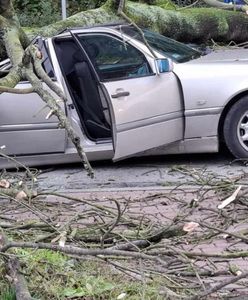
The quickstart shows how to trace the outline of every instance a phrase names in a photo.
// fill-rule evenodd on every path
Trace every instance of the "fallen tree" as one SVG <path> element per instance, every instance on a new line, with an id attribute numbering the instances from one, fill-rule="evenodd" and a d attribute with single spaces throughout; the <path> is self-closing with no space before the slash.
<path id="1" fill-rule="evenodd" d="M 248 37 L 248 17 L 245 13 L 248 9 L 248 5 L 232 5 L 221 2 L 217 0 L 203 0 L 210 7 L 198 8 L 191 7 L 189 8 L 179 8 L 169 0 L 156 0 L 152 1 L 145 1 L 146 3 L 127 1 L 125 7 L 125 13 L 140 26 L 149 28 L 163 34 L 181 41 L 201 43 L 212 39 L 218 42 L 228 42 L 233 41 L 238 43 L 247 41 Z M 80 12 L 62 21 L 39 28 L 24 28 L 22 35 L 25 32 L 30 39 L 37 35 L 48 36 L 54 35 L 68 27 L 87 26 L 99 24 L 123 21 L 123 18 L 117 15 L 118 0 L 107 0 L 102 6 L 98 8 Z M 4 45 L 0 43 L 0 57 L 2 58 L 6 55 Z M 6 1 L 1 1 L 1 6 L 6 6 Z M 5 17 L 4 13 L 2 16 Z"/>
<path id="2" fill-rule="evenodd" d="M 107 0 L 104 5 L 99 8 L 79 13 L 65 20 L 39 29 L 23 30 L 21 27 L 13 7 L 12 1 L 8 0 L 2 0 L 0 3 L 0 26 L 3 36 L 3 45 L 12 64 L 12 68 L 5 78 L 0 79 L 0 92 L 17 93 L 27 93 L 36 92 L 44 101 L 51 111 L 50 116 L 54 114 L 59 120 L 59 126 L 66 129 L 68 135 L 74 144 L 85 167 L 91 176 L 93 173 L 86 156 L 81 146 L 79 137 L 77 136 L 60 107 L 59 102 L 67 100 L 62 90 L 56 86 L 44 71 L 41 65 L 41 54 L 36 46 L 30 44 L 30 38 L 37 34 L 46 35 L 53 35 L 64 28 L 83 25 L 89 25 L 113 22 L 114 21 L 125 21 L 134 22 L 138 25 L 148 27 L 161 33 L 178 39 L 198 42 L 210 39 L 228 41 L 233 40 L 239 42 L 247 40 L 248 30 L 247 31 L 248 18 L 245 14 L 225 10 L 233 7 L 222 3 L 221 7 L 226 9 L 208 9 L 204 8 L 178 11 L 176 7 L 168 0 L 160 0 L 152 1 L 152 5 L 143 3 Z M 33 87 L 25 90 L 16 90 L 15 87 L 22 80 L 28 80 Z M 40 79 L 57 95 L 58 100 L 48 91 L 43 88 Z M 246 10 L 247 6 L 236 6 L 241 10 Z M 216 0 L 205 0 L 217 4 Z"/>
<path id="3" fill-rule="evenodd" d="M 212 270 L 208 269 L 202 273 L 200 267 L 196 264 L 201 256 L 209 259 L 209 255 L 204 253 L 183 251 L 180 247 L 174 248 L 159 243 L 166 239 L 185 237 L 185 217 L 177 218 L 170 224 L 164 227 L 156 225 L 154 232 L 153 227 L 154 220 L 148 220 L 143 216 L 136 217 L 124 215 L 128 203 L 124 203 L 122 208 L 116 200 L 111 201 L 104 206 L 84 200 L 57 194 L 51 195 L 69 200 L 70 211 L 78 201 L 83 205 L 83 211 L 74 211 L 76 216 L 70 216 L 66 221 L 64 216 L 63 223 L 58 226 L 59 219 L 53 222 L 51 217 L 47 218 L 45 210 L 46 206 L 42 199 L 46 193 L 34 193 L 27 188 L 21 197 L 15 187 L 0 189 L 0 198 L 8 201 L 7 206 L 13 211 L 20 206 L 32 212 L 36 218 L 34 223 L 30 222 L 20 224 L 18 220 L 0 224 L 0 228 L 5 228 L 12 237 L 12 241 L 8 241 L 4 233 L 0 233 L 0 252 L 6 263 L 6 271 L 11 283 L 15 290 L 17 299 L 31 299 L 29 291 L 18 260 L 18 252 L 10 252 L 9 249 L 44 249 L 64 253 L 73 259 L 81 259 L 91 257 L 107 262 L 120 270 L 124 270 L 144 280 L 151 278 L 149 264 L 156 262 L 156 272 L 169 276 L 175 285 L 169 288 L 164 287 L 163 293 L 172 299 L 193 296 L 186 299 L 198 299 L 203 298 L 247 276 L 246 272 L 239 274 L 232 271 L 236 276 L 225 282 L 216 285 L 208 289 L 203 285 L 200 276 L 212 276 Z M 216 40 L 230 40 L 243 41 L 247 39 L 247 15 L 234 12 L 212 9 L 203 9 L 179 11 L 171 7 L 168 11 L 169 2 L 155 2 L 151 5 L 129 2 L 124 6 L 124 1 L 108 1 L 100 8 L 78 14 L 66 20 L 44 28 L 28 30 L 22 29 L 17 18 L 11 1 L 4 0 L 0 2 L 0 27 L 3 33 L 3 41 L 8 55 L 12 64 L 12 68 L 8 75 L 0 80 L 0 92 L 17 93 L 25 93 L 36 92 L 42 98 L 53 114 L 57 116 L 61 127 L 65 128 L 78 151 L 89 174 L 93 174 L 91 167 L 80 144 L 80 140 L 72 128 L 60 108 L 59 101 L 66 101 L 64 94 L 46 75 L 41 66 L 41 55 L 39 49 L 28 41 L 37 33 L 44 35 L 52 35 L 67 27 L 82 25 L 89 25 L 124 20 L 134 20 L 137 24 L 151 28 L 160 32 L 180 39 L 185 38 L 192 41 L 200 41 L 212 38 Z M 187 284 L 183 287 L 177 267 L 178 263 L 184 272 L 190 271 L 200 282 L 192 288 L 200 294 L 188 290 Z M 136 266 L 131 269 L 115 262 L 119 258 L 139 259 L 139 264 L 147 264 L 147 269 L 138 271 Z M 224 229 L 214 228 L 205 223 L 197 225 L 219 234 L 224 233 L 246 244 L 247 240 L 243 235 L 230 233 Z M 40 230 L 44 234 L 37 239 L 30 241 L 25 241 L 30 229 Z M 22 90 L 15 89 L 16 84 L 24 78 L 32 84 L 32 89 Z M 81 219 L 89 220 L 93 216 L 92 224 L 83 228 L 73 227 L 73 223 Z M 56 94 L 57 99 L 49 92 L 43 89 L 40 78 Z M 32 205 L 32 201 L 42 201 L 44 212 Z M 212 257 L 225 258 L 229 257 L 227 252 L 212 254 Z M 123 234 L 123 226 L 134 229 L 132 234 Z M 56 212 L 59 202 L 51 203 L 52 211 Z M 237 257 L 247 257 L 247 251 L 236 253 Z M 184 203 L 188 209 L 188 215 L 192 212 L 191 203 Z M 117 204 L 115 210 L 111 207 L 113 203 Z M 17 240 L 23 232 L 22 241 Z M 32 173 L 28 170 L 28 176 L 32 178 Z M 213 217 L 219 216 L 218 210 Z M 14 204 L 18 204 L 16 208 L 10 206 Z M 233 219 L 228 215 L 228 222 Z M 156 251 L 161 246 L 164 250 Z M 185 294 L 179 291 L 184 288 Z M 229 270 L 225 270 L 225 274 L 229 274 Z M 64 202 L 66 208 L 68 202 Z M 47 276 L 41 272 L 43 277 Z"/>
<path id="4" fill-rule="evenodd" d="M 144 26 L 157 31 L 163 34 L 182 41 L 193 42 L 204 42 L 212 38 L 217 41 L 221 41 L 228 42 L 232 40 L 239 42 L 247 41 L 248 35 L 248 18 L 246 14 L 238 11 L 246 11 L 248 8 L 247 6 L 236 6 L 220 2 L 216 0 L 204 0 L 210 8 L 191 8 L 187 9 L 179 8 L 169 0 L 158 0 L 154 1 L 149 1 L 151 4 L 127 1 L 125 7 L 125 13 L 140 26 Z M 104 5 L 99 8 L 81 12 L 70 17 L 66 20 L 57 22 L 53 24 L 41 28 L 25 29 L 30 37 L 39 34 L 46 36 L 51 36 L 68 27 L 85 26 L 113 22 L 124 21 L 116 13 L 117 6 L 114 0 L 108 0 Z"/>

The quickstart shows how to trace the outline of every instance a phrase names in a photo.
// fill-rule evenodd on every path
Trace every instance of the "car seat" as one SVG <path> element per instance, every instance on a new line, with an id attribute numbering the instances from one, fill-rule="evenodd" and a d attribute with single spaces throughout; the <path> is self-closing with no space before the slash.
<path id="1" fill-rule="evenodd" d="M 77 104 L 81 113 L 82 113 L 84 122 L 87 130 L 92 138 L 105 138 L 111 136 L 111 132 L 110 125 L 106 121 L 98 88 L 98 84 L 96 80 L 93 76 L 88 64 L 86 60 L 84 60 L 81 51 L 77 52 L 73 55 L 75 63 L 74 64 L 74 81 L 73 86 L 76 93 L 77 100 Z"/>

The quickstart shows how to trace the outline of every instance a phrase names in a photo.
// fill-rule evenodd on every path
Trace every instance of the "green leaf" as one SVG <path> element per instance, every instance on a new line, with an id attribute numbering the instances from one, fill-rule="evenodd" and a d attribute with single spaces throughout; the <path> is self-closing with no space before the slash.
<path id="1" fill-rule="evenodd" d="M 64 291 L 64 295 L 62 295 L 70 298 L 68 299 L 72 299 L 78 297 L 82 297 L 86 295 L 87 295 L 87 294 L 84 289 L 80 288 L 74 289 L 76 288 L 66 288 Z"/>

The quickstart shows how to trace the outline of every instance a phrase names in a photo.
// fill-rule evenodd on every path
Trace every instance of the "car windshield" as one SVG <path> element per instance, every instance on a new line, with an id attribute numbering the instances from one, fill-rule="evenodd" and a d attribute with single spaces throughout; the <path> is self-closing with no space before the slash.
<path id="1" fill-rule="evenodd" d="M 163 36 L 157 33 L 152 32 L 148 30 L 142 29 L 145 38 L 151 47 L 158 52 L 167 57 L 172 59 L 174 61 L 179 63 L 184 62 L 200 57 L 202 54 L 201 52 L 181 43 L 169 38 Z M 139 32 L 133 27 L 129 26 L 120 26 L 119 29 L 122 32 L 142 42 L 143 42 L 143 38 Z"/>

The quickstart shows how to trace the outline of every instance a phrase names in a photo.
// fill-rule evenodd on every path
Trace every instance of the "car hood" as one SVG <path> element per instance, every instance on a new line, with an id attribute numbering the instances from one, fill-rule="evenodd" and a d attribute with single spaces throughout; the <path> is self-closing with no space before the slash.
<path id="1" fill-rule="evenodd" d="M 244 61 L 248 61 L 248 49 L 245 49 L 241 48 L 239 49 L 232 49 L 216 50 L 209 53 L 200 57 L 200 58 L 189 61 L 188 63 L 197 63 L 216 62 L 233 62 Z"/>
<path id="2" fill-rule="evenodd" d="M 236 49 L 234 50 L 226 50 L 214 51 L 206 55 L 200 57 L 196 59 L 193 59 L 187 62 L 174 64 L 174 71 L 178 76 L 182 80 L 190 80 L 194 79 L 205 80 L 216 80 L 217 78 L 221 81 L 225 81 L 231 79 L 233 82 L 242 79 L 242 80 L 248 78 L 248 49 Z"/>
<path id="3" fill-rule="evenodd" d="M 186 110 L 189 109 L 194 109 L 220 107 L 225 106 L 228 101 L 240 93 L 248 90 L 248 49 L 237 49 L 233 50 L 227 50 L 215 51 L 196 59 L 183 63 L 174 64 L 174 72 L 180 80 L 183 92 Z"/>

